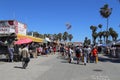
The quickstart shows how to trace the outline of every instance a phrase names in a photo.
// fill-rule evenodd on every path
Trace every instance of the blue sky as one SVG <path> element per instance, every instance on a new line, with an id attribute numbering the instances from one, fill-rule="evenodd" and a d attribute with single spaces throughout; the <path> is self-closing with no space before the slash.
<path id="1" fill-rule="evenodd" d="M 107 29 L 106 28 L 106 19 L 101 16 L 99 12 L 100 8 L 105 4 L 109 4 L 109 7 L 113 8 L 112 13 L 109 19 L 109 27 L 113 27 L 120 35 L 120 27 L 118 27 L 120 23 L 120 2 L 119 4 L 118 0 L 0 0 L 0 19 L 3 20 L 14 19 L 26 24 L 27 24 L 28 28 L 28 31 L 36 31 L 42 34 L 46 33 L 47 34 L 62 33 L 66 31 L 71 34 L 73 34 L 73 38 L 74 37 L 72 41 L 83 41 L 85 37 L 87 37 L 91 39 L 91 33 L 90 26 L 93 25 L 97 26 L 98 24 L 102 24 L 103 26 L 103 30 Z M 70 23 L 72 26 L 73 27 L 69 30 L 67 30 L 65 25 L 66 23 Z M 120 36 L 119 37 L 120 39 Z"/>

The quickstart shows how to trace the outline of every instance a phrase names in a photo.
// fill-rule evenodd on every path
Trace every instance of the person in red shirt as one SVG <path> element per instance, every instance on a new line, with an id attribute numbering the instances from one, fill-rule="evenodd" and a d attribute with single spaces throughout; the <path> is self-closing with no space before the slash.
<path id="1" fill-rule="evenodd" d="M 98 52 L 97 47 L 93 46 L 95 47 L 92 49 L 93 60 L 96 64 L 97 62 Z"/>
<path id="2" fill-rule="evenodd" d="M 54 55 L 56 52 L 56 47 L 53 47 Z"/>

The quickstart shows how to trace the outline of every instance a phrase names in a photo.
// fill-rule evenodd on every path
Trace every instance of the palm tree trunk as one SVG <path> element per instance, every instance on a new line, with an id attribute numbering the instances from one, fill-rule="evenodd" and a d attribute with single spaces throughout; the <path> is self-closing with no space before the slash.
<path id="1" fill-rule="evenodd" d="M 102 40 L 100 36 L 100 45 L 102 42 Z"/>
<path id="2" fill-rule="evenodd" d="M 107 27 L 106 31 L 108 32 L 108 28 L 109 20 L 107 17 Z M 106 35 L 106 44 L 107 44 L 109 36 L 108 38 Z"/>
<path id="3" fill-rule="evenodd" d="M 106 31 L 108 31 L 109 19 L 107 17 L 107 27 Z"/>
<path id="4" fill-rule="evenodd" d="M 104 39 L 104 43 L 106 43 L 105 40 L 105 36 Z"/>
<path id="5" fill-rule="evenodd" d="M 92 41 L 94 45 L 94 37 L 92 37 Z"/>

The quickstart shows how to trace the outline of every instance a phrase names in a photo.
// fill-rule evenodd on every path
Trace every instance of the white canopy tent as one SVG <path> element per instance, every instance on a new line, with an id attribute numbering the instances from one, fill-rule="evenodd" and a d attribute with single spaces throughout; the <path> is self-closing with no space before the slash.
<path id="1" fill-rule="evenodd" d="M 50 39 L 46 37 L 45 40 L 47 42 L 51 42 L 51 40 Z"/>

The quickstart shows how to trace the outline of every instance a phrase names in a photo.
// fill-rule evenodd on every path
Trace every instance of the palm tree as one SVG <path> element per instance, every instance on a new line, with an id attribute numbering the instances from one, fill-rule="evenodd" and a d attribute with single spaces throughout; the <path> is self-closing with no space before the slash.
<path id="1" fill-rule="evenodd" d="M 39 38 L 44 38 L 44 35 L 40 34 L 39 33 Z"/>
<path id="2" fill-rule="evenodd" d="M 100 39 L 100 45 L 102 43 L 102 39 L 101 39 L 103 35 L 104 34 L 100 31 L 98 34 L 98 36 Z"/>
<path id="3" fill-rule="evenodd" d="M 58 39 L 57 34 L 53 34 L 53 41 L 57 41 Z"/>
<path id="4" fill-rule="evenodd" d="M 110 35 L 109 31 L 106 31 L 106 42 L 107 44 L 109 40 L 108 39 L 108 38 Z"/>
<path id="5" fill-rule="evenodd" d="M 118 37 L 118 34 L 115 30 L 114 35 L 115 40 L 114 38 L 115 42 L 116 41 Z"/>
<path id="6" fill-rule="evenodd" d="M 70 35 L 69 33 L 68 38 L 70 42 L 73 38 L 73 35 L 71 34 Z"/>
<path id="7" fill-rule="evenodd" d="M 102 40 L 101 39 L 103 34 L 102 33 L 102 24 L 99 24 L 98 27 L 99 28 L 101 29 L 99 33 L 98 34 L 98 35 L 100 39 L 100 43 L 102 43 Z"/>
<path id="8" fill-rule="evenodd" d="M 110 32 L 108 31 L 103 31 L 102 34 L 104 39 L 104 43 L 108 43 L 109 40 L 108 39 L 109 35 L 110 37 Z"/>
<path id="9" fill-rule="evenodd" d="M 104 42 L 105 44 L 106 32 L 107 31 L 103 31 L 102 34 L 103 34 Z"/>
<path id="10" fill-rule="evenodd" d="M 87 42 L 88 42 L 88 46 L 89 45 L 91 44 L 91 40 L 89 38 Z"/>
<path id="11" fill-rule="evenodd" d="M 112 41 L 115 41 L 118 37 L 118 33 L 114 30 L 112 29 L 114 28 L 109 28 L 109 31 L 112 38 Z"/>
<path id="12" fill-rule="evenodd" d="M 97 32 L 97 27 L 92 25 L 93 26 L 90 26 L 91 31 L 92 29 L 92 36 L 93 44 L 95 44 L 97 36 L 96 30 Z"/>
<path id="13" fill-rule="evenodd" d="M 91 27 L 90 25 L 90 29 L 92 30 L 92 34 L 93 33 L 97 31 L 97 27 L 92 25 Z"/>
<path id="14" fill-rule="evenodd" d="M 62 33 L 58 33 L 58 38 L 60 42 L 62 39 Z"/>
<path id="15" fill-rule="evenodd" d="M 102 32 L 102 28 L 102 24 L 99 24 L 98 27 L 99 28 L 101 29 L 100 31 Z"/>
<path id="16" fill-rule="evenodd" d="M 35 37 L 39 37 L 39 33 L 37 32 L 33 32 L 33 36 Z"/>
<path id="17" fill-rule="evenodd" d="M 114 41 L 114 34 L 113 36 L 114 32 L 113 28 L 110 27 L 109 30 L 110 36 L 112 37 L 112 41 Z"/>
<path id="18" fill-rule="evenodd" d="M 93 40 L 94 46 L 96 44 L 96 40 L 98 36 L 98 34 L 99 33 L 95 32 L 91 35 L 93 36 Z"/>
<path id="19" fill-rule="evenodd" d="M 47 36 L 47 34 L 44 34 L 44 38 L 48 37 Z"/>
<path id="20" fill-rule="evenodd" d="M 33 32 L 32 31 L 28 32 L 27 31 L 27 35 L 33 36 L 32 35 Z"/>
<path id="21" fill-rule="evenodd" d="M 64 32 L 63 35 L 63 40 L 66 41 L 67 41 L 68 37 L 68 32 Z"/>
<path id="22" fill-rule="evenodd" d="M 108 4 L 105 4 L 101 9 L 100 7 L 100 12 L 101 16 L 107 19 L 107 25 L 106 32 L 107 30 L 106 35 L 106 43 L 108 40 L 108 33 L 109 35 L 108 30 L 108 24 L 109 16 L 110 16 L 112 12 L 112 8 L 111 7 L 110 9 Z"/>
<path id="23" fill-rule="evenodd" d="M 91 44 L 91 40 L 89 39 L 87 38 L 89 37 L 85 37 L 84 44 L 83 42 L 84 46 L 87 46 Z"/>
<path id="24" fill-rule="evenodd" d="M 111 7 L 110 9 L 108 4 L 106 4 L 101 8 L 100 9 L 100 13 L 102 17 L 107 19 L 107 26 L 106 31 L 108 31 L 108 19 L 112 12 L 112 8 Z"/>

